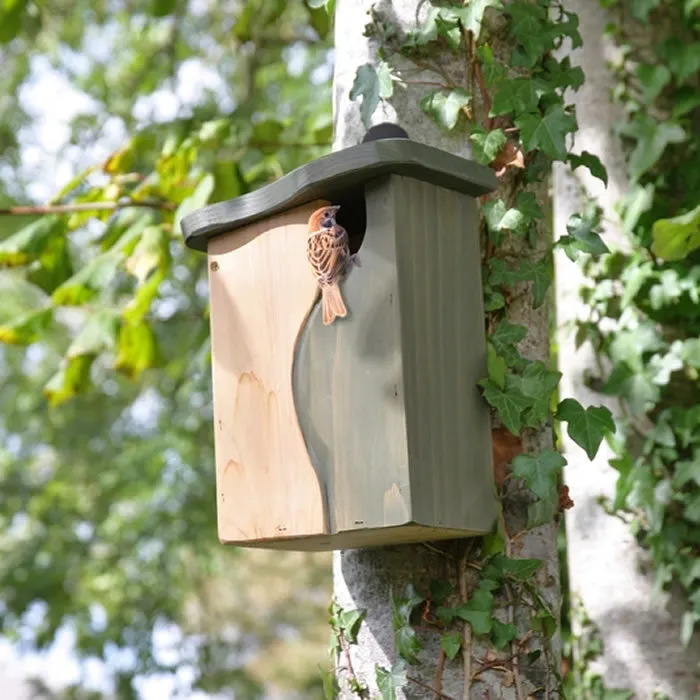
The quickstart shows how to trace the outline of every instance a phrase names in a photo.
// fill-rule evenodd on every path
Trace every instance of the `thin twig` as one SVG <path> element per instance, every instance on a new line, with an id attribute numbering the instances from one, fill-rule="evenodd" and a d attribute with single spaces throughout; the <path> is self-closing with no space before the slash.
<path id="1" fill-rule="evenodd" d="M 491 103 L 490 97 L 485 85 L 479 62 L 475 59 L 473 63 L 475 76 L 481 93 L 484 106 L 486 121 L 485 125 L 486 129 L 491 130 L 493 123 L 493 119 L 490 115 Z"/>
<path id="2" fill-rule="evenodd" d="M 454 698 L 439 691 L 415 677 L 406 675 L 406 678 L 413 683 L 433 693 L 436 697 L 441 698 L 444 700 L 454 700 Z"/>
<path id="3" fill-rule="evenodd" d="M 90 211 L 110 211 L 133 207 L 143 207 L 167 210 L 173 210 L 177 208 L 177 204 L 169 201 L 147 200 L 121 200 L 114 202 L 91 202 L 67 204 L 45 205 L 33 205 L 17 206 L 6 208 L 0 208 L 0 215 L 25 216 L 53 214 L 59 214 Z"/>
<path id="4" fill-rule="evenodd" d="M 440 693 L 442 689 L 442 676 L 446 659 L 446 655 L 443 649 L 441 647 L 436 671 L 435 684 L 435 690 Z"/>
<path id="5" fill-rule="evenodd" d="M 465 621 L 464 624 L 464 641 L 462 647 L 462 651 L 464 674 L 464 700 L 470 700 L 471 692 L 472 673 L 471 668 L 472 646 L 472 634 L 471 625 Z M 459 582 L 460 594 L 462 601 L 467 602 L 467 587 L 466 572 L 468 556 L 471 547 L 465 547 L 464 552 L 459 564 Z"/>
<path id="6" fill-rule="evenodd" d="M 356 688 L 361 689 L 362 687 L 356 674 L 353 667 L 351 657 L 349 645 L 345 637 L 344 633 L 341 628 L 338 634 L 339 639 L 345 655 L 347 661 L 348 671 Z"/>

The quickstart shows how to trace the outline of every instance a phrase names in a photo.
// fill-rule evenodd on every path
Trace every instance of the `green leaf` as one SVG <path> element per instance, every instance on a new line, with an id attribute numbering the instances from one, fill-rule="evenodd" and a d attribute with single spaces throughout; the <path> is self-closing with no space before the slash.
<path id="1" fill-rule="evenodd" d="M 528 454 L 516 456 L 512 462 L 513 475 L 522 479 L 527 487 L 542 501 L 549 506 L 553 515 L 556 506 L 558 497 L 557 490 L 557 482 L 566 461 L 560 453 L 550 449 L 546 449 L 535 455 Z"/>
<path id="2" fill-rule="evenodd" d="M 51 406 L 56 406 L 65 402 L 72 398 L 77 394 L 85 391 L 90 384 L 90 370 L 96 355 L 90 354 L 83 354 L 64 361 L 59 369 L 49 380 L 44 387 L 43 392 Z"/>
<path id="3" fill-rule="evenodd" d="M 575 169 L 582 166 L 587 168 L 593 176 L 599 179 L 607 186 L 608 182 L 608 176 L 605 168 L 599 158 L 595 155 L 587 151 L 584 151 L 580 154 L 569 154 L 568 161 L 572 169 Z"/>
<path id="4" fill-rule="evenodd" d="M 561 105 L 555 105 L 548 108 L 544 116 L 537 114 L 524 114 L 514 120 L 520 131 L 521 142 L 528 152 L 539 148 L 548 156 L 555 160 L 565 161 L 568 155 L 565 138 L 567 134 L 572 133 L 576 130 L 576 119 L 565 111 Z"/>
<path id="5" fill-rule="evenodd" d="M 139 241 L 125 264 L 126 269 L 142 283 L 146 280 L 153 270 L 157 268 L 166 269 L 170 260 L 169 234 L 162 226 L 148 226 L 144 229 Z"/>
<path id="6" fill-rule="evenodd" d="M 73 341 L 66 352 L 66 357 L 70 358 L 86 354 L 98 354 L 104 351 L 111 350 L 116 347 L 120 321 L 118 312 L 111 309 L 103 308 L 91 314 L 80 332 Z"/>
<path id="7" fill-rule="evenodd" d="M 684 611 L 681 622 L 681 642 L 685 648 L 689 645 L 693 635 L 696 624 L 700 621 L 700 611 L 694 610 L 690 611 Z"/>
<path id="8" fill-rule="evenodd" d="M 517 194 L 515 201 L 515 208 L 519 210 L 522 214 L 530 220 L 544 218 L 544 214 L 537 201 L 535 193 L 522 191 Z"/>
<path id="9" fill-rule="evenodd" d="M 494 97 L 489 116 L 496 116 L 508 114 L 520 115 L 524 113 L 536 111 L 541 97 L 549 91 L 548 85 L 538 78 L 517 78 L 501 81 Z"/>
<path id="10" fill-rule="evenodd" d="M 515 435 L 519 435 L 522 425 L 522 412 L 529 407 L 531 402 L 527 397 L 523 396 L 521 392 L 514 390 L 505 391 L 488 379 L 478 383 L 482 386 L 484 397 L 489 404 L 497 411 L 500 418 L 506 428 Z"/>
<path id="11" fill-rule="evenodd" d="M 497 354 L 497 352 L 492 344 L 488 342 L 487 347 L 487 359 L 488 377 L 498 388 L 503 389 L 505 388 L 505 382 L 507 366 L 505 360 Z"/>
<path id="12" fill-rule="evenodd" d="M 683 259 L 700 246 L 700 204 L 696 208 L 684 214 L 672 218 L 656 220 L 652 227 L 652 252 L 660 258 L 671 261 Z"/>
<path id="13" fill-rule="evenodd" d="M 183 218 L 188 214 L 205 206 L 209 200 L 215 185 L 215 180 L 213 174 L 209 173 L 202 178 L 193 191 L 192 194 L 184 198 L 178 207 L 175 213 L 173 226 L 176 231 L 181 232 L 180 224 Z"/>
<path id="14" fill-rule="evenodd" d="M 511 324 L 507 320 L 503 320 L 495 328 L 489 339 L 500 356 L 504 358 L 509 367 L 513 367 L 518 365 L 522 360 L 520 354 L 515 346 L 523 340 L 527 334 L 527 329 L 523 326 Z"/>
<path id="15" fill-rule="evenodd" d="M 382 700 L 396 700 L 397 696 L 396 692 L 405 686 L 407 682 L 405 662 L 398 660 L 390 670 L 378 665 L 375 668 L 375 677 Z"/>
<path id="16" fill-rule="evenodd" d="M 494 617 L 491 636 L 494 644 L 497 649 L 502 650 L 506 648 L 510 642 L 516 638 L 517 632 L 515 626 L 510 623 L 504 623 Z"/>
<path id="17" fill-rule="evenodd" d="M 636 74 L 641 88 L 644 101 L 650 104 L 654 101 L 670 81 L 672 76 L 670 71 L 666 66 L 659 64 L 656 65 L 643 63 L 637 69 Z"/>
<path id="18" fill-rule="evenodd" d="M 633 17 L 641 22 L 646 22 L 651 11 L 660 5 L 661 0 L 630 0 L 630 11 Z"/>
<path id="19" fill-rule="evenodd" d="M 514 385 L 527 397 L 531 400 L 531 405 L 523 416 L 524 423 L 530 427 L 537 427 L 548 418 L 550 410 L 550 403 L 552 394 L 558 385 L 562 375 L 557 371 L 550 371 L 542 361 L 535 361 L 529 363 L 521 376 L 511 375 L 507 378 L 507 388 Z"/>
<path id="20" fill-rule="evenodd" d="M 519 281 L 532 281 L 533 308 L 537 308 L 542 305 L 546 298 L 546 294 L 552 281 L 551 260 L 547 255 L 539 261 L 525 260 L 520 260 L 517 270 L 511 271 L 512 279 Z"/>
<path id="21" fill-rule="evenodd" d="M 461 9 L 454 11 L 459 17 L 465 29 L 473 33 L 475 41 L 478 41 L 481 31 L 483 16 L 486 10 L 490 7 L 500 9 L 503 7 L 501 0 L 470 0 L 467 6 Z"/>
<path id="22" fill-rule="evenodd" d="M 56 216 L 41 217 L 0 242 L 0 266 L 11 267 L 25 265 L 38 259 L 40 255 L 49 243 L 52 237 L 62 235 L 65 229 L 64 222 Z"/>
<path id="23" fill-rule="evenodd" d="M 489 131 L 478 126 L 473 128 L 470 137 L 473 144 L 473 156 L 476 161 L 482 164 L 487 165 L 491 163 L 500 152 L 506 142 L 506 136 L 502 129 L 496 129 Z"/>
<path id="24" fill-rule="evenodd" d="M 423 597 L 417 594 L 413 586 L 409 583 L 406 587 L 404 597 L 395 597 L 392 592 L 391 598 L 392 610 L 392 624 L 394 631 L 395 646 L 400 656 L 411 664 L 419 663 L 417 655 L 422 647 L 411 624 L 411 615 L 414 609 L 424 601 Z"/>
<path id="25" fill-rule="evenodd" d="M 536 559 L 514 559 L 501 555 L 497 555 L 492 558 L 489 563 L 492 566 L 498 571 L 504 575 L 519 581 L 525 581 L 528 579 L 542 567 L 542 560 Z"/>
<path id="26" fill-rule="evenodd" d="M 450 660 L 454 660 L 461 650 L 462 644 L 462 636 L 456 632 L 449 632 L 441 635 L 441 648 L 445 653 L 445 654 Z"/>
<path id="27" fill-rule="evenodd" d="M 351 609 L 353 610 L 342 610 L 339 614 L 339 623 L 349 644 L 354 644 L 357 642 L 357 638 L 362 622 L 366 615 L 366 610 Z"/>
<path id="28" fill-rule="evenodd" d="M 53 309 L 49 307 L 25 313 L 5 323 L 0 323 L 0 342 L 9 344 L 28 345 L 39 340 L 44 332 L 49 327 L 53 320 Z"/>
<path id="29" fill-rule="evenodd" d="M 637 144 L 630 156 L 628 166 L 631 179 L 636 181 L 657 163 L 669 144 L 681 143 L 687 140 L 687 134 L 679 124 L 668 121 L 658 122 L 648 115 L 637 116 L 635 120 L 626 127 L 623 134 L 637 140 Z"/>
<path id="30" fill-rule="evenodd" d="M 433 605 L 441 605 L 450 594 L 452 593 L 453 587 L 449 582 L 442 580 L 434 580 L 436 579 L 430 581 L 430 598 Z"/>
<path id="31" fill-rule="evenodd" d="M 471 625 L 473 633 L 477 635 L 483 635 L 487 634 L 491 631 L 492 623 L 492 618 L 491 613 L 493 605 L 493 597 L 490 592 L 479 587 L 474 593 L 471 599 L 465 604 L 461 606 L 455 611 L 455 615 Z"/>
<path id="32" fill-rule="evenodd" d="M 131 323 L 127 322 L 122 324 L 119 333 L 118 352 L 114 367 L 118 371 L 131 379 L 136 379 L 144 371 L 158 365 L 160 360 L 160 355 L 156 338 L 150 325 L 143 322 Z"/>
<path id="33" fill-rule="evenodd" d="M 111 250 L 106 253 L 97 256 L 84 266 L 74 275 L 54 290 L 52 300 L 56 305 L 77 306 L 93 299 L 109 285 L 116 275 L 123 256 L 118 252 Z"/>
<path id="34" fill-rule="evenodd" d="M 520 45 L 524 54 L 526 68 L 534 65 L 541 55 L 553 48 L 553 38 L 547 30 L 547 16 L 545 8 L 537 4 L 526 2 L 515 2 L 507 5 L 506 12 L 511 18 L 510 33 Z"/>
<path id="35" fill-rule="evenodd" d="M 568 236 L 562 236 L 557 243 L 566 253 L 571 260 L 575 261 L 579 252 L 595 256 L 611 252 L 600 236 L 600 210 L 594 208 L 582 214 L 573 214 L 567 223 Z"/>
<path id="36" fill-rule="evenodd" d="M 568 398 L 559 403 L 556 414 L 557 420 L 568 422 L 567 431 L 570 437 L 580 446 L 584 449 L 588 457 L 592 460 L 596 455 L 600 445 L 606 434 L 615 432 L 615 422 L 611 413 L 606 407 L 589 407 L 585 409 L 574 399 Z"/>
<path id="37" fill-rule="evenodd" d="M 446 93 L 440 90 L 430 93 L 423 98 L 420 103 L 421 109 L 430 116 L 443 128 L 449 130 L 455 129 L 460 115 L 471 102 L 471 96 L 466 93 L 462 88 L 457 88 Z"/>
<path id="38" fill-rule="evenodd" d="M 375 111 L 381 98 L 389 98 L 393 93 L 393 84 L 391 80 L 389 66 L 382 60 L 379 65 L 379 71 L 370 63 L 364 64 L 358 68 L 353 85 L 350 92 L 350 100 L 362 99 L 360 110 L 362 121 L 365 127 L 369 129 L 371 118 Z"/>
<path id="39" fill-rule="evenodd" d="M 487 87 L 492 87 L 499 83 L 504 78 L 507 73 L 506 67 L 496 60 L 491 49 L 487 44 L 483 44 L 477 50 L 477 55 L 481 62 L 481 68 L 484 81 Z"/>

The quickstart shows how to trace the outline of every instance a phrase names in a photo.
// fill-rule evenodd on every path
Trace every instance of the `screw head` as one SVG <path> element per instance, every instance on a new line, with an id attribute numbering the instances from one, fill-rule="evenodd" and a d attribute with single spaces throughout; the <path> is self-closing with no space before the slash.
<path id="1" fill-rule="evenodd" d="M 211 271 L 215 272 L 218 271 L 219 267 L 219 266 L 218 262 L 215 261 L 211 263 L 210 267 Z"/>

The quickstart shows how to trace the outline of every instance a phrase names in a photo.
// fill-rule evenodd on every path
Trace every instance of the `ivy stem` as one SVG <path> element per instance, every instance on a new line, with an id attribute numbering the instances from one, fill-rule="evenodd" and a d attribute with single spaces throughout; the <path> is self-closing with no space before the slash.
<path id="1" fill-rule="evenodd" d="M 438 662 L 436 671 L 435 682 L 435 688 L 436 692 L 441 692 L 442 688 L 442 676 L 446 659 L 446 655 L 443 649 L 441 647 Z"/>
<path id="2" fill-rule="evenodd" d="M 436 697 L 441 698 L 444 700 L 454 700 L 454 698 L 439 691 L 415 677 L 406 675 L 406 678 L 413 683 L 433 693 Z"/>
<path id="3" fill-rule="evenodd" d="M 517 700 L 524 700 L 524 696 L 520 676 L 519 662 L 520 646 L 515 639 L 511 641 L 511 662 L 514 679 Z M 505 554 L 508 559 L 512 559 L 512 547 L 511 540 L 503 511 L 501 507 L 499 516 L 501 520 L 501 524 L 505 543 Z M 504 584 L 504 590 L 506 594 L 508 602 L 508 620 L 511 625 L 515 626 L 515 600 L 510 587 L 508 584 Z"/>
<path id="4" fill-rule="evenodd" d="M 464 622 L 464 641 L 462 647 L 462 651 L 464 674 L 464 700 L 470 700 L 471 695 L 472 673 L 471 667 L 472 649 L 472 631 L 471 626 L 468 622 Z M 461 600 L 466 601 L 468 596 L 466 575 L 468 555 L 471 548 L 466 547 L 459 563 L 459 585 Z"/>
<path id="5" fill-rule="evenodd" d="M 337 633 L 346 658 L 349 673 L 352 679 L 354 685 L 357 689 L 361 689 L 362 687 L 356 674 L 352 663 L 349 645 L 342 629 Z"/>

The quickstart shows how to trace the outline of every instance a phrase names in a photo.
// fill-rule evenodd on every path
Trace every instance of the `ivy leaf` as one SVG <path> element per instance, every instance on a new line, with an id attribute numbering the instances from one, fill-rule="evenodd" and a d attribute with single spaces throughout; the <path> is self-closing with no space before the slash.
<path id="1" fill-rule="evenodd" d="M 542 560 L 536 559 L 514 559 L 501 555 L 496 555 L 490 560 L 489 564 L 494 567 L 501 573 L 514 579 L 520 581 L 524 581 L 528 579 L 537 571 L 542 567 Z"/>
<path id="2" fill-rule="evenodd" d="M 596 256 L 611 252 L 598 233 L 600 218 L 599 214 L 591 216 L 588 212 L 583 214 L 573 214 L 567 223 L 567 230 L 569 235 L 560 237 L 556 245 L 561 247 L 572 261 L 576 261 L 577 253 L 580 252 Z"/>
<path id="3" fill-rule="evenodd" d="M 500 152 L 506 142 L 506 136 L 502 129 L 496 129 L 489 131 L 480 127 L 474 127 L 469 137 L 473 143 L 473 155 L 475 160 L 480 163 L 486 165 L 490 164 Z"/>
<path id="4" fill-rule="evenodd" d="M 569 154 L 568 161 L 572 169 L 575 169 L 582 166 L 587 168 L 593 176 L 601 180 L 607 187 L 608 181 L 608 176 L 605 168 L 599 158 L 595 155 L 587 151 L 584 151 L 580 154 Z"/>
<path id="5" fill-rule="evenodd" d="M 442 127 L 448 130 L 454 129 L 457 123 L 460 113 L 471 103 L 471 96 L 466 93 L 462 88 L 457 88 L 446 93 L 442 91 L 438 91 L 430 93 L 423 98 L 420 103 L 421 109 L 430 116 Z"/>
<path id="6" fill-rule="evenodd" d="M 561 372 L 549 370 L 543 362 L 536 361 L 528 364 L 521 376 L 517 377 L 511 374 L 509 378 L 519 388 L 523 395 L 531 399 L 531 404 L 524 416 L 524 421 L 528 426 L 535 427 L 539 425 L 547 419 L 549 413 L 549 409 L 552 392 L 556 389 L 562 376 Z"/>
<path id="7" fill-rule="evenodd" d="M 535 455 L 529 454 L 515 456 L 512 462 L 513 475 L 522 479 L 529 490 L 551 508 L 551 512 L 553 513 L 558 501 L 557 484 L 558 478 L 566 461 L 560 453 L 550 449 L 546 449 Z"/>
<path id="8" fill-rule="evenodd" d="M 557 420 L 568 422 L 567 431 L 572 440 L 584 449 L 588 457 L 592 460 L 595 456 L 603 439 L 607 433 L 615 433 L 615 422 L 609 409 L 605 407 L 591 407 L 585 408 L 575 399 L 567 398 L 560 402 L 556 414 Z"/>
<path id="9" fill-rule="evenodd" d="M 392 620 L 396 648 L 400 656 L 411 664 L 419 663 L 417 655 L 422 647 L 410 622 L 411 615 L 415 607 L 425 599 L 417 594 L 413 586 L 409 583 L 406 587 L 404 598 L 391 596 L 392 610 Z"/>
<path id="10" fill-rule="evenodd" d="M 544 214 L 538 203 L 535 194 L 531 192 L 519 192 L 516 197 L 515 202 L 515 207 L 526 217 L 531 220 L 544 218 Z"/>
<path id="11" fill-rule="evenodd" d="M 487 634 L 491 631 L 492 621 L 491 613 L 493 605 L 493 597 L 490 592 L 482 588 L 478 588 L 474 593 L 471 599 L 465 604 L 459 607 L 455 612 L 456 616 L 470 624 L 472 628 L 473 633 L 477 635 L 483 635 Z"/>
<path id="12" fill-rule="evenodd" d="M 495 85 L 501 81 L 507 73 L 507 69 L 498 61 L 494 57 L 492 49 L 488 45 L 484 44 L 478 48 L 477 53 L 481 63 L 482 74 L 486 85 L 490 87 Z"/>
<path id="13" fill-rule="evenodd" d="M 446 633 L 441 636 L 441 648 L 450 660 L 454 660 L 461 649 L 462 645 L 462 636 L 456 632 L 449 632 L 451 633 Z"/>
<path id="14" fill-rule="evenodd" d="M 502 320 L 496 327 L 490 337 L 490 341 L 493 345 L 499 355 L 504 358 L 506 362 L 510 367 L 514 367 L 521 363 L 522 359 L 516 347 L 515 346 L 524 339 L 527 334 L 527 329 L 523 326 L 511 324 L 506 320 Z"/>
<path id="15" fill-rule="evenodd" d="M 546 256 L 539 261 L 525 260 L 520 260 L 518 268 L 511 273 L 516 280 L 521 281 L 532 281 L 533 308 L 539 308 L 546 298 L 546 294 L 552 280 L 551 263 L 550 257 Z"/>
<path id="16" fill-rule="evenodd" d="M 511 623 L 504 623 L 494 617 L 492 632 L 491 636 L 495 647 L 500 650 L 505 649 L 512 640 L 515 639 L 517 632 L 515 626 Z"/>
<path id="17" fill-rule="evenodd" d="M 487 8 L 491 7 L 499 9 L 503 7 L 501 0 L 470 0 L 469 4 L 465 7 L 455 11 L 455 12 L 460 19 L 465 29 L 473 33 L 475 41 L 478 41 L 480 35 L 483 17 Z"/>
<path id="18" fill-rule="evenodd" d="M 511 18 L 510 33 L 522 47 L 526 61 L 527 68 L 535 64 L 538 58 L 553 47 L 553 39 L 546 26 L 547 17 L 546 11 L 542 6 L 527 2 L 518 2 L 509 4 L 505 11 Z"/>
<path id="19" fill-rule="evenodd" d="M 641 64 L 637 69 L 636 74 L 641 88 L 644 101 L 650 104 L 654 101 L 670 81 L 672 76 L 670 71 L 665 65 L 659 64 L 655 65 L 651 64 Z"/>
<path id="20" fill-rule="evenodd" d="M 376 666 L 375 677 L 382 700 L 396 700 L 397 696 L 396 692 L 406 685 L 407 681 L 405 664 L 400 658 L 389 670 L 381 666 Z"/>
<path id="21" fill-rule="evenodd" d="M 492 343 L 487 343 L 487 358 L 488 378 L 496 384 L 501 389 L 505 389 L 505 382 L 507 366 L 505 360 L 498 355 Z"/>
<path id="22" fill-rule="evenodd" d="M 646 22 L 651 11 L 660 5 L 661 0 L 630 0 L 630 12 L 634 18 L 641 22 Z"/>
<path id="23" fill-rule="evenodd" d="M 531 401 L 519 391 L 512 388 L 507 391 L 503 390 L 490 380 L 488 379 L 480 382 L 479 383 L 483 389 L 483 395 L 487 402 L 497 411 L 500 418 L 506 428 L 515 435 L 519 435 L 522 425 L 522 412 L 530 406 Z"/>
<path id="24" fill-rule="evenodd" d="M 566 161 L 568 155 L 565 140 L 566 135 L 576 130 L 576 119 L 565 111 L 563 107 L 557 104 L 548 108 L 544 116 L 537 114 L 524 114 L 514 120 L 520 131 L 521 142 L 528 152 L 539 148 L 548 156 L 556 160 Z"/>
<path id="25" fill-rule="evenodd" d="M 652 227 L 652 252 L 660 258 L 671 261 L 680 260 L 686 257 L 700 246 L 700 205 L 694 209 L 684 214 L 672 218 L 656 220 Z"/>
<path id="26" fill-rule="evenodd" d="M 649 115 L 643 114 L 636 117 L 634 121 L 627 125 L 622 134 L 636 140 L 637 144 L 630 156 L 628 165 L 630 177 L 633 181 L 638 181 L 640 177 L 655 165 L 669 144 L 683 143 L 687 138 L 687 134 L 679 124 L 670 121 L 658 122 Z"/>
<path id="27" fill-rule="evenodd" d="M 433 604 L 440 606 L 451 593 L 454 587 L 447 581 L 434 579 L 430 583 L 430 598 Z"/>
<path id="28" fill-rule="evenodd" d="M 364 64 L 358 68 L 354 82 L 349 95 L 351 100 L 355 100 L 362 96 L 362 102 L 360 106 L 360 110 L 362 121 L 365 127 L 369 128 L 372 117 L 381 99 L 387 99 L 393 95 L 393 84 L 390 72 L 390 68 L 386 62 L 380 61 L 377 69 L 370 63 Z"/>
<path id="29" fill-rule="evenodd" d="M 545 82 L 536 78 L 517 78 L 501 81 L 494 97 L 489 116 L 498 116 L 512 113 L 518 116 L 524 113 L 535 112 L 538 106 L 541 97 L 548 92 L 548 87 Z"/>

